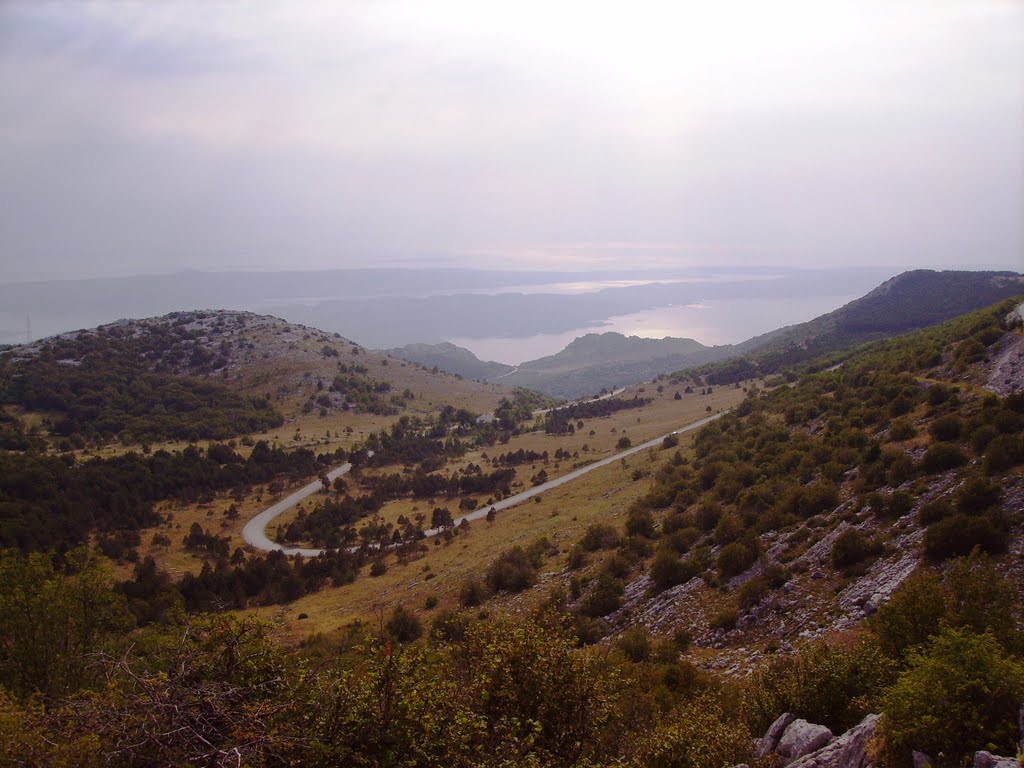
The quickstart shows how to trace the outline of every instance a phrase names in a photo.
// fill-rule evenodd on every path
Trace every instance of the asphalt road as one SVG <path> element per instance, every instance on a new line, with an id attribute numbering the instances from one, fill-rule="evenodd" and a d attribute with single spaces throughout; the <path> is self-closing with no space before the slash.
<path id="1" fill-rule="evenodd" d="M 590 472 L 647 449 L 659 446 L 666 437 L 683 433 L 699 428 L 724 415 L 725 411 L 698 420 L 679 429 L 569 472 L 563 475 L 455 519 L 456 526 L 464 520 L 472 521 L 485 518 L 491 508 L 500 511 L 517 505 L 535 496 L 574 480 Z M 325 553 L 323 549 L 288 547 L 268 539 L 266 529 L 272 520 L 304 499 L 322 489 L 322 482 L 317 479 L 253 517 L 244 528 L 242 534 L 246 542 L 255 548 L 265 551 L 281 551 L 289 555 L 301 554 L 307 558 Z M 349 471 L 352 464 L 346 463 L 328 472 L 327 476 L 331 480 Z M 430 537 L 439 534 L 439 529 L 427 529 L 424 536 Z"/>

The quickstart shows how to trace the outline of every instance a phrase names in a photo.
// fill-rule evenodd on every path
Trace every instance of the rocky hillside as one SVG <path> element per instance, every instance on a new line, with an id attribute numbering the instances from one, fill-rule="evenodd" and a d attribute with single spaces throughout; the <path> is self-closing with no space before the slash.
<path id="1" fill-rule="evenodd" d="M 978 548 L 1019 591 L 1024 585 L 1024 401 L 1015 370 L 1023 335 L 1008 303 L 974 313 L 930 330 L 874 345 L 831 372 L 804 375 L 792 386 L 752 392 L 743 405 L 697 434 L 692 453 L 681 452 L 657 471 L 651 491 L 625 512 L 622 526 L 595 526 L 568 555 L 565 570 L 551 574 L 545 585 L 562 589 L 584 635 L 621 634 L 638 627 L 662 636 L 684 634 L 705 650 L 704 665 L 736 676 L 772 655 L 789 653 L 804 643 L 856 629 L 890 602 L 913 574 L 932 569 L 941 576 L 947 564 Z"/>
<path id="2" fill-rule="evenodd" d="M 369 351 L 341 336 L 267 316 L 235 311 L 192 311 L 139 320 L 124 320 L 92 329 L 76 331 L 11 348 L 0 356 L 0 403 L 19 415 L 40 414 L 36 421 L 56 440 L 71 440 L 74 447 L 117 439 L 123 442 L 222 438 L 282 427 L 287 422 L 298 427 L 330 417 L 330 427 L 393 419 L 403 412 L 424 413 L 451 404 L 483 412 L 492 410 L 505 392 L 498 387 L 465 381 Z"/>

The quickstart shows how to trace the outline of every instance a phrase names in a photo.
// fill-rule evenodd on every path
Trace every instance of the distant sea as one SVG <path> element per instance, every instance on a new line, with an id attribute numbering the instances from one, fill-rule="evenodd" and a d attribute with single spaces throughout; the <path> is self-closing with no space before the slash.
<path id="1" fill-rule="evenodd" d="M 14 343 L 127 318 L 138 318 L 191 309 L 246 309 L 334 332 L 370 348 L 383 349 L 414 343 L 437 343 L 445 339 L 471 350 L 481 358 L 514 364 L 557 353 L 579 335 L 612 331 L 651 338 L 690 337 L 708 346 L 739 342 L 785 325 L 807 321 L 863 295 L 899 270 L 856 268 L 799 269 L 706 267 L 666 272 L 547 272 L 414 269 L 371 269 L 264 273 L 194 272 L 0 285 L 0 343 Z"/>
<path id="2" fill-rule="evenodd" d="M 539 334 L 522 337 L 493 337 L 454 336 L 445 340 L 470 350 L 481 359 L 515 365 L 559 352 L 577 337 L 590 333 L 618 332 L 628 336 L 651 338 L 677 337 L 694 339 L 707 346 L 738 343 L 778 328 L 808 321 L 838 308 L 863 295 L 859 292 L 844 295 L 776 298 L 715 299 L 655 308 L 609 317 L 602 323 L 553 334 Z"/>

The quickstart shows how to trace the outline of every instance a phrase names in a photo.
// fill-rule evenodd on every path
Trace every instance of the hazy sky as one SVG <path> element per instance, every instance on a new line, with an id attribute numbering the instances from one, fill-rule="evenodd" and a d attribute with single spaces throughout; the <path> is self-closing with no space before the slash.
<path id="1" fill-rule="evenodd" d="M 414 263 L 539 268 L 699 264 L 850 264 L 1024 268 L 1024 4 L 1018 0 L 821 0 L 628 2 L 354 0 L 327 2 L 8 2 L 0 4 L 0 280 L 174 270 L 181 267 L 287 269 Z"/>

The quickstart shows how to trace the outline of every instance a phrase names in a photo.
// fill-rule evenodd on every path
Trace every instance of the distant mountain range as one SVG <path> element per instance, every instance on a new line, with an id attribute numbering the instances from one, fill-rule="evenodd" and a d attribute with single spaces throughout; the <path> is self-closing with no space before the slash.
<path id="1" fill-rule="evenodd" d="M 480 360 L 469 350 L 452 344 L 417 344 L 386 350 L 391 355 L 470 378 L 497 381 L 503 385 L 528 387 L 558 397 L 574 398 L 649 379 L 661 374 L 696 368 L 712 381 L 725 382 L 767 373 L 846 347 L 932 325 L 1024 292 L 1024 276 L 1011 272 L 913 270 L 893 277 L 862 297 L 806 323 L 781 328 L 734 345 L 706 346 L 692 339 L 676 338 L 650 339 L 616 333 L 590 334 L 578 338 L 557 354 L 513 366 Z"/>

